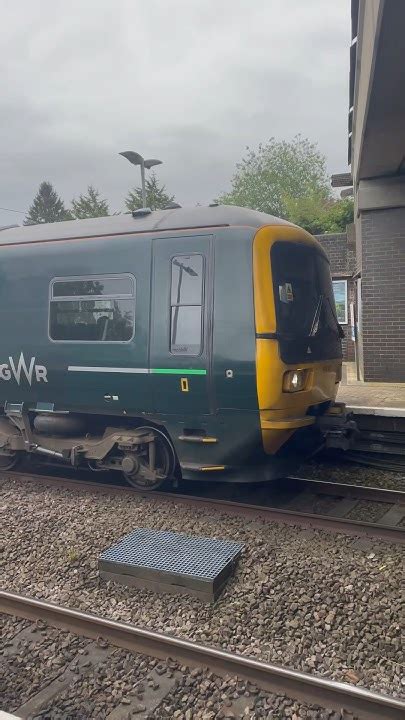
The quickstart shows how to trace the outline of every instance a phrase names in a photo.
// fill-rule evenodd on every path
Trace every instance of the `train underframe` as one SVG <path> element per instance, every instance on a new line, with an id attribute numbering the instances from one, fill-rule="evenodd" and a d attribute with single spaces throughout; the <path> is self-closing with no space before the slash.
<path id="1" fill-rule="evenodd" d="M 163 426 L 161 430 L 155 425 L 141 425 L 134 427 L 101 426 L 98 434 L 86 432 L 81 418 L 69 414 L 51 415 L 34 415 L 26 410 L 23 404 L 5 404 L 4 416 L 0 416 L 0 470 L 9 470 L 16 466 L 22 457 L 27 454 L 51 463 L 59 463 L 76 468 L 87 467 L 96 472 L 114 470 L 122 473 L 128 482 L 138 489 L 156 490 L 168 479 L 216 480 L 224 482 L 265 482 L 288 475 L 304 460 L 326 446 L 350 449 L 357 430 L 355 423 L 346 415 L 344 405 L 332 405 L 332 411 L 316 419 L 316 423 L 310 427 L 298 430 L 276 455 L 266 456 L 261 452 L 244 465 L 211 467 L 221 473 L 206 473 L 196 466 L 180 466 L 172 443 Z"/>

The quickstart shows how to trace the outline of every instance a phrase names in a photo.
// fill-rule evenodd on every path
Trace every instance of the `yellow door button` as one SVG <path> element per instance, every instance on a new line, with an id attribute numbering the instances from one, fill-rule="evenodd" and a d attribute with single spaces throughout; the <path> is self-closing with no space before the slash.
<path id="1" fill-rule="evenodd" d="M 188 378 L 181 378 L 180 384 L 181 386 L 181 391 L 184 392 L 189 392 L 189 387 Z"/>

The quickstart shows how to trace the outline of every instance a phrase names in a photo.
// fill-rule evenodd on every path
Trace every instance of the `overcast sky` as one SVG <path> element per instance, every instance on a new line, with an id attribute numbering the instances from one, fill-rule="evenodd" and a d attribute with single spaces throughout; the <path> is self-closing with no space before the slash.
<path id="1" fill-rule="evenodd" d="M 253 147 L 271 137 L 290 139 L 298 132 L 319 143 L 331 173 L 346 171 L 349 43 L 350 39 L 349 0 L 130 0 L 19 0 L 0 0 L 0 128 L 0 206 L 26 211 L 42 179 L 50 180 L 67 203 L 92 183 L 109 199 L 111 210 L 121 210 L 128 187 L 139 183 L 139 171 L 117 153 L 128 148 L 164 161 L 156 173 L 181 205 L 210 202 L 219 192 L 227 189 L 236 164 L 243 156 L 246 145 Z M 21 221 L 24 216 L 0 210 L 0 225 Z"/>

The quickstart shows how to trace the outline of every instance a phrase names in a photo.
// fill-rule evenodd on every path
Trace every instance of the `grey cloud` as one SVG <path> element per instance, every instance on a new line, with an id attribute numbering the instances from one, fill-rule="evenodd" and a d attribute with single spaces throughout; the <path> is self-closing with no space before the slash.
<path id="1" fill-rule="evenodd" d="M 318 142 L 327 157 L 329 171 L 346 170 L 349 2 L 329 3 L 317 0 L 175 0 L 168 4 L 162 0 L 99 0 L 93 3 L 71 0 L 68 6 L 61 0 L 43 0 L 39 3 L 25 2 L 3 5 L 0 33 L 2 60 L 0 67 L 0 206 L 26 210 L 42 179 L 49 179 L 67 202 L 93 182 L 107 198 L 113 210 L 122 209 L 127 188 L 139 182 L 138 172 L 117 154 L 129 148 L 165 161 L 156 172 L 181 204 L 206 203 L 228 187 L 230 178 L 247 145 L 254 146 L 270 137 L 290 138 L 299 132 Z M 0 211 L 0 225 L 14 220 L 17 216 Z"/>

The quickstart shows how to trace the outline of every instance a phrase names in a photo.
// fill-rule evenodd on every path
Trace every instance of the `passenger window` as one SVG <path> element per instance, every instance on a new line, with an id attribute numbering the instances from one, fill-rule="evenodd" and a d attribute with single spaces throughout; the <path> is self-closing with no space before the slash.
<path id="1" fill-rule="evenodd" d="M 200 355 L 202 348 L 203 289 L 203 257 L 199 255 L 173 257 L 171 264 L 171 290 L 170 349 L 173 354 L 180 355 Z"/>
<path id="2" fill-rule="evenodd" d="M 50 338 L 55 341 L 88 342 L 128 342 L 133 338 L 135 321 L 135 278 L 129 275 L 124 276 L 94 276 L 87 278 L 74 278 L 54 280 L 51 285 L 49 331 Z"/>

